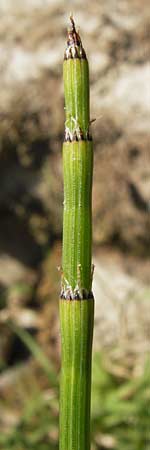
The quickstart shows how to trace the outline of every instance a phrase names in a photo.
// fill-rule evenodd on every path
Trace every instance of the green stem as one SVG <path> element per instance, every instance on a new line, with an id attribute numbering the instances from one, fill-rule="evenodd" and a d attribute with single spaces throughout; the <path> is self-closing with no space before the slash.
<path id="1" fill-rule="evenodd" d="M 89 122 L 89 76 L 88 63 L 86 59 L 74 58 L 76 59 L 71 59 L 64 61 L 63 73 L 64 81 L 64 87 L 66 103 L 66 121 L 67 127 L 71 129 L 72 132 L 77 124 L 82 130 L 84 135 L 88 132 Z M 73 121 L 73 118 L 76 118 L 76 123 Z"/>
<path id="2" fill-rule="evenodd" d="M 92 272 L 91 257 L 92 235 L 92 209 L 91 205 L 92 191 L 93 159 L 93 147 L 91 137 L 89 137 L 89 79 L 88 64 L 80 37 L 76 31 L 73 19 L 71 17 L 72 27 L 68 34 L 68 45 L 65 53 L 64 70 L 64 81 L 66 116 L 65 131 L 65 141 L 63 145 L 64 202 L 63 227 L 62 277 L 62 286 L 60 302 L 60 315 L 61 337 L 62 359 L 60 393 L 60 450 L 90 450 L 90 412 L 91 390 L 91 367 L 94 309 L 94 301 L 92 291 Z"/>
<path id="3" fill-rule="evenodd" d="M 63 257 L 62 261 L 64 276 L 64 287 L 69 288 L 70 285 L 73 289 L 84 289 L 87 291 L 91 291 L 91 241 L 92 235 L 91 206 L 92 172 L 93 160 L 93 150 L 91 141 L 81 141 L 77 142 L 65 142 L 63 146 L 63 158 L 64 180 L 64 208 L 63 239 Z"/>
<path id="4" fill-rule="evenodd" d="M 90 410 L 91 388 L 91 357 L 92 345 L 93 325 L 94 301 L 91 299 L 79 301 L 77 300 L 71 302 L 64 300 L 60 302 L 61 329 L 62 341 L 62 365 L 61 378 L 60 401 L 60 450 L 90 450 Z"/>

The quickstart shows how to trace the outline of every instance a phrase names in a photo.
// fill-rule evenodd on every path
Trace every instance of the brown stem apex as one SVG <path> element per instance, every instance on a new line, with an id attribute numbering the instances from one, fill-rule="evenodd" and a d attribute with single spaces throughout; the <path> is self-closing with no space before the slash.
<path id="1" fill-rule="evenodd" d="M 81 59 L 86 59 L 86 56 L 85 51 L 83 48 L 81 39 L 79 33 L 77 33 L 76 29 L 75 22 L 72 16 L 70 16 L 71 25 L 71 29 L 68 30 L 67 43 L 67 47 L 65 51 L 64 59 L 72 59 L 76 58 Z"/>

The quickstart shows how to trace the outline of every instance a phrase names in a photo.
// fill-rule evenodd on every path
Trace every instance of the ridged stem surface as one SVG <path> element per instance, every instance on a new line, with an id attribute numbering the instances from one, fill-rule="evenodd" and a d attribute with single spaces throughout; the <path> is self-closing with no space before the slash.
<path id="1" fill-rule="evenodd" d="M 63 71 L 64 85 L 65 100 L 66 116 L 66 124 L 69 129 L 73 132 L 78 125 L 85 135 L 87 133 L 89 125 L 89 74 L 88 63 L 86 59 L 75 58 L 64 61 Z"/>
<path id="2" fill-rule="evenodd" d="M 61 327 L 62 345 L 62 362 L 61 379 L 60 402 L 60 434 L 61 438 L 60 443 L 60 450 L 90 450 L 90 410 L 91 388 L 91 359 L 92 345 L 93 327 L 94 305 L 94 299 L 80 301 L 76 300 L 70 302 L 65 300 L 60 302 Z"/>
<path id="3" fill-rule="evenodd" d="M 91 201 L 92 179 L 93 153 L 92 141 L 80 141 L 78 142 L 65 142 L 63 145 L 63 158 L 64 180 L 64 203 L 63 236 L 63 251 L 62 262 L 64 277 L 64 285 L 73 288 L 83 288 L 90 292 L 91 286 L 91 251 L 92 229 Z"/>

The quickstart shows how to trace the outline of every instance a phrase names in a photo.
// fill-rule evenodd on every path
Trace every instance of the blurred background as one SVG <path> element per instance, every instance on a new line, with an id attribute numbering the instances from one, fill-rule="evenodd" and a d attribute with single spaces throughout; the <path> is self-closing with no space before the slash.
<path id="1" fill-rule="evenodd" d="M 92 1 L 38 0 L 1 0 L 0 7 L 0 216 L 0 450 L 58 450 L 58 408 L 60 357 L 60 345 L 58 303 L 60 287 L 60 274 L 57 268 L 61 263 L 62 211 L 63 195 L 62 162 L 61 150 L 64 130 L 64 108 L 62 67 L 69 13 L 73 13 L 88 56 L 90 67 L 91 102 L 91 119 L 96 119 L 92 126 L 95 155 L 93 197 L 93 258 L 95 266 L 94 291 L 96 300 L 93 363 L 92 408 L 92 450 L 148 450 L 150 446 L 150 297 L 150 156 L 148 152 L 150 105 L 148 54 L 150 30 L 149 0 Z"/>

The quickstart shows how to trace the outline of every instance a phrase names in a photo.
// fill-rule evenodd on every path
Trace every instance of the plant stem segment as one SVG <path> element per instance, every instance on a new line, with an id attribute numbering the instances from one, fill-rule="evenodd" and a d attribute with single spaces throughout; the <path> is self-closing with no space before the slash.
<path id="1" fill-rule="evenodd" d="M 81 59 L 77 57 L 73 59 L 70 58 L 64 61 L 64 66 L 63 70 L 64 74 L 64 87 L 66 103 L 66 124 L 69 129 L 73 132 L 77 127 L 84 132 L 83 133 L 85 137 L 88 131 L 89 123 L 89 78 L 88 63 L 86 59 Z"/>
<path id="2" fill-rule="evenodd" d="M 80 139 L 80 134 L 86 139 L 88 138 L 89 126 L 89 70 L 88 63 L 85 52 L 83 48 L 81 40 L 79 35 L 76 31 L 73 19 L 71 17 L 72 23 L 72 29 L 68 33 L 68 38 L 67 47 L 65 51 L 64 61 L 63 68 L 64 90 L 65 98 L 66 122 L 66 132 L 68 132 L 68 137 L 72 138 L 72 133 Z"/>
<path id="3" fill-rule="evenodd" d="M 63 234 L 62 275 L 62 282 L 60 304 L 60 315 L 62 358 L 60 393 L 60 450 L 90 450 L 90 410 L 91 388 L 91 363 L 94 313 L 94 301 L 92 291 L 92 279 L 93 271 L 91 263 L 92 229 L 92 211 L 91 204 L 93 164 L 93 149 L 92 140 L 89 134 L 89 79 L 88 64 L 79 34 L 76 31 L 74 22 L 71 17 L 72 27 L 68 34 L 68 39 L 64 62 L 64 83 L 66 116 L 65 129 L 65 140 L 63 146 L 64 199 Z"/>
<path id="4" fill-rule="evenodd" d="M 63 261 L 64 283 L 64 288 L 70 287 L 77 290 L 84 289 L 88 292 L 91 290 L 91 240 L 92 236 L 91 209 L 92 168 L 93 160 L 92 142 L 83 140 L 81 141 L 65 142 L 63 146 L 63 160 L 64 182 L 64 212 L 63 235 Z"/>
<path id="5" fill-rule="evenodd" d="M 61 384 L 60 409 L 60 450 L 90 450 L 90 410 L 91 388 L 91 353 L 92 345 L 94 304 L 92 300 L 74 301 L 68 301 L 64 300 L 60 302 L 61 327 L 62 343 L 62 361 Z"/>

